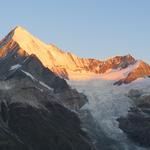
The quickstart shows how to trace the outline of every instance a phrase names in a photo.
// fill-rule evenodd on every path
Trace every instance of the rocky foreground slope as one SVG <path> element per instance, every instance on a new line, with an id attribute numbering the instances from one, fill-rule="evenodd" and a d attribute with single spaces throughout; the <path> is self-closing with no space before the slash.
<path id="1" fill-rule="evenodd" d="M 0 60 L 0 127 L 0 149 L 3 150 L 70 150 L 93 150 L 95 149 L 86 133 L 81 129 L 81 125 L 80 120 L 74 111 L 78 110 L 81 107 L 87 102 L 86 98 L 83 94 L 79 93 L 75 90 L 71 89 L 65 81 L 57 76 L 47 68 L 44 67 L 37 57 L 33 55 L 25 57 L 25 56 L 17 58 L 17 52 L 15 51 L 6 56 L 8 57 Z"/>
<path id="2" fill-rule="evenodd" d="M 41 61 L 43 65 L 61 77 L 69 79 L 80 80 L 91 79 L 96 78 L 100 78 L 108 80 L 115 80 L 119 82 L 114 83 L 118 85 L 119 85 L 123 83 L 129 83 L 141 77 L 150 76 L 150 66 L 144 62 L 143 61 L 139 61 L 134 58 L 130 55 L 122 56 L 116 56 L 109 59 L 103 61 L 94 59 L 82 58 L 79 57 L 71 53 L 62 51 L 60 49 L 53 45 L 48 45 L 44 43 L 35 37 L 33 36 L 23 28 L 21 27 L 17 27 L 11 31 L 0 43 L 0 57 L 3 59 L 7 59 L 8 56 L 13 55 L 13 53 L 16 53 L 15 58 L 20 61 L 19 62 L 19 63 L 23 63 L 22 62 L 20 58 L 28 56 L 34 54 Z"/>

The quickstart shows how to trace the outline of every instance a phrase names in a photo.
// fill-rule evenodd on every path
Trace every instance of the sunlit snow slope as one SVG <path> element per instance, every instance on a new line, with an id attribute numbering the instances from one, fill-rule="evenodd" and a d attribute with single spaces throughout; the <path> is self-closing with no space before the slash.
<path id="1" fill-rule="evenodd" d="M 143 61 L 139 61 L 134 58 L 130 55 L 120 56 L 116 56 L 103 61 L 90 58 L 81 58 L 69 52 L 65 52 L 61 50 L 55 46 L 46 44 L 35 37 L 23 28 L 19 26 L 18 26 L 10 32 L 5 38 L 0 41 L 0 57 L 5 58 L 12 53 L 15 52 L 18 54 L 18 57 L 25 57 L 29 55 L 36 55 L 45 67 L 47 67 L 55 73 L 61 77 L 76 80 L 84 80 L 100 78 L 107 80 L 115 80 L 120 81 L 116 84 L 129 83 L 133 81 L 140 77 L 149 76 L 150 74 L 150 66 L 144 62 Z"/>

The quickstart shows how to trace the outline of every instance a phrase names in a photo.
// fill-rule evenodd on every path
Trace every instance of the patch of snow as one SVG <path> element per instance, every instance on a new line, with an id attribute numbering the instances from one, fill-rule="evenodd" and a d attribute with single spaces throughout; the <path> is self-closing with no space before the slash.
<path id="1" fill-rule="evenodd" d="M 10 70 L 14 70 L 20 68 L 22 66 L 20 64 L 16 64 L 16 65 L 11 66 Z"/>
<path id="2" fill-rule="evenodd" d="M 24 63 L 31 57 L 28 57 L 24 59 L 23 63 Z"/>
<path id="3" fill-rule="evenodd" d="M 23 70 L 21 70 L 21 71 L 31 78 L 33 80 L 37 82 L 44 87 L 50 90 L 51 91 L 53 91 L 53 89 L 43 82 L 36 79 L 32 76 L 32 74 Z"/>
<path id="4" fill-rule="evenodd" d="M 21 71 L 31 78 L 31 79 L 36 81 L 36 80 L 32 75 L 31 73 L 30 75 L 30 73 L 23 70 L 21 70 Z"/>
<path id="5" fill-rule="evenodd" d="M 53 89 L 43 82 L 41 81 L 39 81 L 40 84 L 46 88 L 52 91 L 53 91 Z"/>
<path id="6" fill-rule="evenodd" d="M 119 80 L 127 77 L 129 73 L 138 67 L 140 63 L 140 61 L 137 61 L 135 64 L 131 65 L 130 64 L 127 68 L 123 69 L 117 69 L 109 70 L 105 73 L 100 75 L 100 78 L 107 80 Z"/>

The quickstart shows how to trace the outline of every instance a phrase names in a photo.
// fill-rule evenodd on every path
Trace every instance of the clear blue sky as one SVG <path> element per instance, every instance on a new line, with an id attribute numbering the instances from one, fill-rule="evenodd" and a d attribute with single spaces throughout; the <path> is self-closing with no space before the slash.
<path id="1" fill-rule="evenodd" d="M 115 55 L 124 55 L 129 53 L 138 58 L 139 59 L 143 59 L 149 63 L 150 63 L 150 0 L 23 0 L 4 0 L 0 2 L 0 38 L 6 35 L 8 31 L 15 27 L 16 25 L 20 25 L 24 27 L 33 34 L 42 40 L 47 43 L 52 43 L 64 50 L 70 51 L 80 56 L 85 57 L 92 57 L 102 59 Z"/>

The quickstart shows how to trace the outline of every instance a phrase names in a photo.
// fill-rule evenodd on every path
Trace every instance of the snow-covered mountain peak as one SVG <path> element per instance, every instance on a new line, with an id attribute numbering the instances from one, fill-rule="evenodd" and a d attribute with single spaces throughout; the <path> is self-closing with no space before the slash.
<path id="1" fill-rule="evenodd" d="M 47 45 L 43 42 L 28 32 L 27 30 L 20 26 L 18 26 L 13 30 L 13 34 L 12 39 L 20 45 L 24 50 L 29 49 L 32 51 L 34 51 L 36 47 L 37 48 L 47 48 Z"/>
<path id="2" fill-rule="evenodd" d="M 52 49 L 50 49 L 48 45 L 43 42 L 28 32 L 27 30 L 20 26 L 17 26 L 0 42 L 1 57 L 5 56 L 11 51 L 17 50 L 17 53 L 21 56 L 32 55 L 36 55 L 43 64 L 45 66 L 51 68 L 53 64 L 54 66 L 55 60 L 51 53 Z"/>
<path id="3" fill-rule="evenodd" d="M 0 41 L 0 57 L 2 58 L 10 54 L 11 52 L 12 57 L 18 60 L 23 57 L 34 55 L 41 61 L 43 65 L 51 70 L 58 75 L 64 78 L 72 79 L 77 80 L 84 80 L 103 77 L 103 79 L 111 79 L 120 80 L 120 77 L 123 77 L 129 75 L 131 76 L 130 72 L 134 73 L 135 78 L 134 76 L 133 80 L 134 80 L 139 77 L 150 75 L 150 69 L 149 65 L 143 62 L 139 63 L 142 65 L 135 65 L 136 61 L 134 57 L 133 58 L 130 54 L 123 56 L 115 56 L 110 58 L 103 61 L 91 58 L 82 58 L 75 55 L 69 52 L 65 52 L 56 46 L 52 44 L 46 44 L 28 32 L 27 30 L 20 26 L 18 26 L 10 32 L 5 38 Z M 132 78 L 130 76 L 130 82 Z M 135 76 L 136 72 L 138 74 Z"/>
<path id="4" fill-rule="evenodd" d="M 20 31 L 24 31 L 28 32 L 25 28 L 19 25 L 17 25 L 13 30 L 14 32 L 18 30 L 18 31 L 22 32 Z"/>

